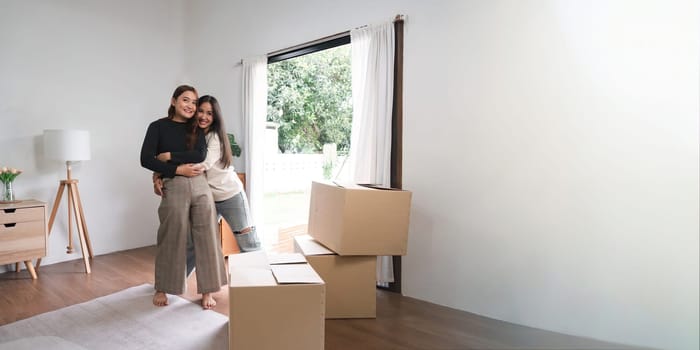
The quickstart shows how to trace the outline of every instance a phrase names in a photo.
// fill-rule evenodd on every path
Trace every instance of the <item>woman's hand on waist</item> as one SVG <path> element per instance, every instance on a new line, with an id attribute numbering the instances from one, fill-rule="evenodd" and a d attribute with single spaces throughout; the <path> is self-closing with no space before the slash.
<path id="1" fill-rule="evenodd" d="M 204 172 L 204 167 L 200 164 L 182 164 L 177 167 L 176 171 L 176 175 L 179 175 L 188 177 L 192 177 L 200 175 Z"/>
<path id="2" fill-rule="evenodd" d="M 164 197 L 165 197 L 165 188 L 163 185 L 163 181 L 161 177 L 157 177 L 154 175 L 153 181 L 154 189 L 154 193 L 159 196 Z"/>

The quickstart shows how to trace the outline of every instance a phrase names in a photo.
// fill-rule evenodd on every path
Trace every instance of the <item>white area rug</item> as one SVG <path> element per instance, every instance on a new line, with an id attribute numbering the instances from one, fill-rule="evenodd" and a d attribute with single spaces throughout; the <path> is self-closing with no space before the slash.
<path id="1" fill-rule="evenodd" d="M 165 307 L 156 307 L 152 305 L 153 285 L 145 284 L 86 302 L 39 315 L 0 327 L 0 350 L 39 349 L 64 350 L 73 349 L 194 349 L 200 350 L 211 349 L 228 349 L 228 317 L 210 310 L 204 311 L 201 306 L 176 296 L 169 295 L 169 305 Z"/>

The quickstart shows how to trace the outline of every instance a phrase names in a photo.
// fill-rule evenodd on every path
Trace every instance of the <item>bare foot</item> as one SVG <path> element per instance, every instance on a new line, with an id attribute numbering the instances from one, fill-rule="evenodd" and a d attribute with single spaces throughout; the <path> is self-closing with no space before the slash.
<path id="1" fill-rule="evenodd" d="M 168 300 L 167 296 L 165 292 L 158 291 L 154 294 L 153 299 L 153 304 L 156 306 L 164 306 L 168 305 Z"/>
<path id="2" fill-rule="evenodd" d="M 212 295 L 212 293 L 203 293 L 202 296 L 202 306 L 204 310 L 213 308 L 216 304 L 216 302 Z"/>

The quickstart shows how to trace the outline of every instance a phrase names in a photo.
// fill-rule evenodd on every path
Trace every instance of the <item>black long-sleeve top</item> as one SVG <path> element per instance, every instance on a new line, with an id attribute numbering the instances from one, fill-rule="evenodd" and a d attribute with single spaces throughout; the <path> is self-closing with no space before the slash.
<path id="1" fill-rule="evenodd" d="M 207 147 L 205 138 L 201 129 L 197 129 L 198 134 L 196 142 L 192 150 L 188 150 L 186 146 L 186 138 L 188 131 L 188 127 L 187 123 L 179 123 L 167 118 L 163 118 L 155 121 L 150 124 L 147 130 L 142 147 L 140 157 L 141 165 L 148 169 L 161 174 L 166 178 L 173 178 L 176 174 L 176 169 L 178 165 L 190 163 L 199 163 L 205 160 L 207 152 Z M 171 159 L 168 163 L 155 159 L 157 155 L 164 152 L 171 152 Z"/>

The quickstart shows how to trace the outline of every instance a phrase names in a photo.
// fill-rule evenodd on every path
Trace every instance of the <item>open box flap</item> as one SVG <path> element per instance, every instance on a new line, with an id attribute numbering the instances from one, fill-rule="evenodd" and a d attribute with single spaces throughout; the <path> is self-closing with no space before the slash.
<path id="1" fill-rule="evenodd" d="M 268 254 L 268 261 L 270 265 L 293 264 L 303 264 L 307 262 L 303 254 L 297 253 L 278 253 L 274 254 Z"/>
<path id="2" fill-rule="evenodd" d="M 268 257 L 265 251 L 261 250 L 256 251 L 229 255 L 229 268 L 256 268 L 269 269 L 269 265 Z"/>
<path id="3" fill-rule="evenodd" d="M 278 284 L 271 270 L 264 268 L 259 268 L 241 267 L 230 270 L 230 281 L 229 285 L 232 287 L 244 287 L 267 286 L 274 286 Z"/>
<path id="4" fill-rule="evenodd" d="M 310 235 L 303 235 L 294 237 L 299 248 L 305 256 L 331 255 L 336 255 L 336 253 L 321 244 L 313 239 Z"/>
<path id="5" fill-rule="evenodd" d="M 309 264 L 287 264 L 283 265 L 273 265 L 271 266 L 274 277 L 279 284 L 323 284 L 324 282 L 318 274 L 313 269 Z"/>

